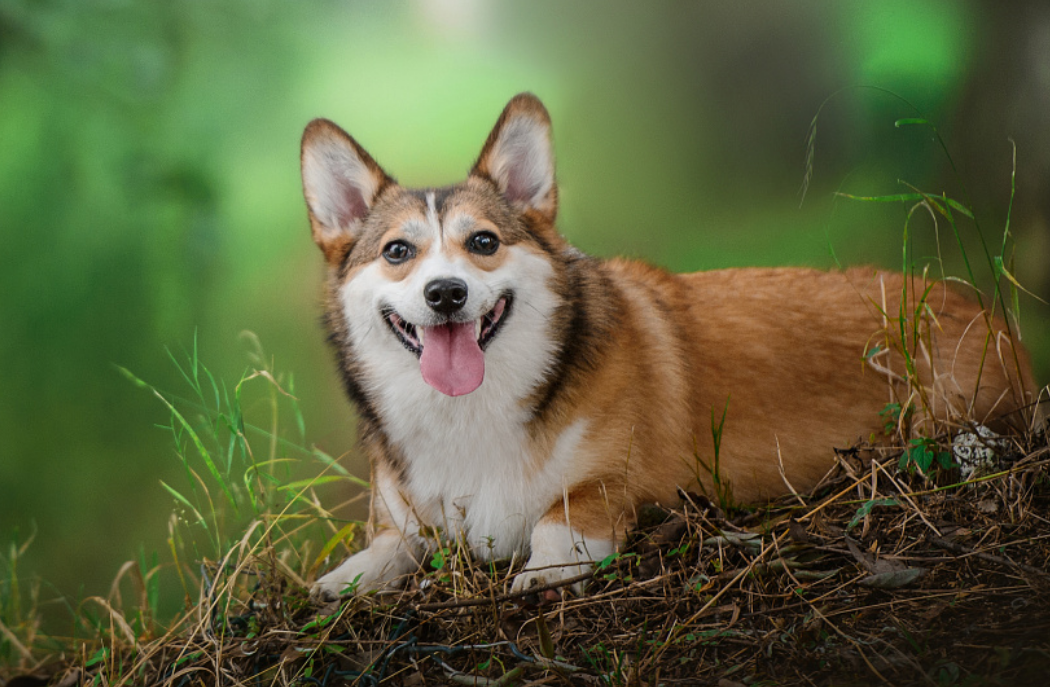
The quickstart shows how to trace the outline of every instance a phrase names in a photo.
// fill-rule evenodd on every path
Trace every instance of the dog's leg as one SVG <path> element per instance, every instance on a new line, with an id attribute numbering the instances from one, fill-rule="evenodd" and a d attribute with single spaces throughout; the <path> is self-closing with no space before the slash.
<path id="1" fill-rule="evenodd" d="M 415 569 L 417 564 L 407 543 L 396 529 L 388 529 L 378 533 L 367 548 L 348 558 L 335 569 L 318 579 L 313 588 L 312 592 L 324 601 L 334 601 L 343 593 L 362 593 L 386 587 L 397 578 Z"/>
<path id="2" fill-rule="evenodd" d="M 378 469 L 374 477 L 372 509 L 372 519 L 375 533 L 368 547 L 348 558 L 336 568 L 318 579 L 312 589 L 312 594 L 326 601 L 336 600 L 342 593 L 362 593 L 387 587 L 398 578 L 416 569 L 423 546 L 418 536 L 419 526 L 408 505 L 398 491 L 396 481 L 384 470 Z"/>
<path id="3" fill-rule="evenodd" d="M 621 503 L 612 509 L 605 489 L 599 485 L 575 490 L 567 499 L 554 504 L 534 527 L 531 537 L 531 555 L 525 569 L 514 581 L 511 592 L 526 591 L 533 587 L 556 583 L 589 572 L 595 564 L 615 552 L 628 526 Z M 575 594 L 581 594 L 588 580 L 573 582 L 571 588 Z"/>

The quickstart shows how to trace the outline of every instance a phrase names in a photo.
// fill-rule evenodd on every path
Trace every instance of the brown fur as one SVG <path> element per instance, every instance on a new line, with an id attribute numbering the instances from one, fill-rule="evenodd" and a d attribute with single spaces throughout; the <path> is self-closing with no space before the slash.
<path id="1" fill-rule="evenodd" d="M 908 400 L 909 386 L 872 367 L 864 356 L 888 336 L 895 337 L 896 320 L 881 317 L 895 312 L 904 283 L 902 275 L 859 268 L 842 273 L 803 269 L 738 269 L 675 276 L 639 263 L 616 260 L 594 266 L 617 289 L 605 299 L 626 306 L 615 310 L 616 324 L 606 328 L 602 357 L 561 394 L 557 415 L 595 418 L 587 438 L 590 482 L 573 491 L 571 502 L 580 512 L 571 515 L 573 527 L 589 535 L 609 530 L 606 501 L 629 522 L 631 509 L 640 503 L 676 501 L 675 487 L 699 480 L 709 491 L 713 484 L 708 469 L 715 465 L 711 426 L 727 411 L 719 456 L 720 478 L 732 484 L 732 498 L 745 503 L 773 497 L 789 490 L 780 474 L 780 460 L 795 490 L 813 487 L 831 466 L 831 447 L 847 447 L 866 439 L 886 440 L 880 411 L 890 402 Z M 919 380 L 926 390 L 931 418 L 952 427 L 971 420 L 1002 430 L 1024 426 L 1023 407 L 1030 403 L 1035 387 L 1024 351 L 1011 346 L 1002 321 L 994 320 L 995 338 L 986 353 L 986 320 L 975 303 L 937 284 L 927 298 L 935 318 L 927 319 L 922 340 L 929 357 L 919 365 Z M 903 357 L 894 351 L 890 367 L 904 377 Z M 556 504 L 549 515 L 563 520 L 562 504 Z M 939 375 L 935 385 L 929 371 Z"/>

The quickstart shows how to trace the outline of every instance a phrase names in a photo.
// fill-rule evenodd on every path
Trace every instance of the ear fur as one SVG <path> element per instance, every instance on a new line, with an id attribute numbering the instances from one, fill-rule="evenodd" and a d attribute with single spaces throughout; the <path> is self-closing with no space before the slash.
<path id="1" fill-rule="evenodd" d="M 315 119 L 309 123 L 303 134 L 301 150 L 301 165 L 304 194 L 308 208 L 314 240 L 332 262 L 337 260 L 353 240 L 362 221 L 383 189 L 394 182 L 353 138 L 329 120 Z"/>
<path id="2" fill-rule="evenodd" d="M 549 114 L 539 99 L 530 93 L 523 93 L 516 96 L 508 103 L 490 134 L 471 173 L 491 179 L 511 205 L 523 212 L 536 211 L 549 222 L 553 222 L 557 209 L 557 188 L 555 183 L 554 160 Z"/>

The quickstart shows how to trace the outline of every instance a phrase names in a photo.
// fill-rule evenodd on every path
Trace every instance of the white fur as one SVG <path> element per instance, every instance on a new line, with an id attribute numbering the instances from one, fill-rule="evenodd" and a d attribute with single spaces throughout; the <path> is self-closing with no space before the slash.
<path id="1" fill-rule="evenodd" d="M 427 207 L 426 219 L 429 226 L 435 235 L 440 235 L 441 233 L 440 223 L 436 207 L 435 192 L 427 192 L 425 195 Z"/>
<path id="2" fill-rule="evenodd" d="M 327 597 L 335 598 L 350 587 L 352 591 L 360 593 L 381 589 L 397 578 L 416 569 L 418 563 L 413 556 L 414 552 L 406 543 L 397 531 L 387 530 L 374 537 L 369 547 L 347 559 L 335 569 L 318 579 L 315 584 L 315 591 Z"/>
<path id="3" fill-rule="evenodd" d="M 336 568 L 317 580 L 315 590 L 335 598 L 351 584 L 356 592 L 365 592 L 381 589 L 397 578 L 418 568 L 421 552 L 426 547 L 420 535 L 420 525 L 400 491 L 396 482 L 384 471 L 377 471 L 373 487 L 374 498 L 379 499 L 390 515 L 395 528 L 382 530 L 376 533 L 368 547 L 347 559 Z"/>
<path id="4" fill-rule="evenodd" d="M 411 464 L 412 479 L 404 490 L 382 473 L 374 483 L 375 494 L 390 514 L 395 528 L 378 532 L 369 547 L 351 557 L 316 582 L 316 591 L 335 597 L 350 585 L 359 593 L 382 589 L 403 575 L 417 569 L 424 553 L 434 542 L 425 540 L 423 526 L 440 526 L 448 538 L 464 540 L 481 559 L 498 559 L 532 551 L 525 571 L 516 578 L 512 590 L 519 591 L 580 575 L 616 549 L 612 539 L 587 539 L 564 524 L 540 520 L 552 503 L 556 503 L 572 482 L 574 460 L 589 424 L 580 419 L 562 432 L 542 469 L 530 474 L 527 457 L 521 453 L 522 443 L 487 456 L 469 452 L 430 451 Z M 571 588 L 581 594 L 586 581 L 577 581 Z M 438 440 L 449 441 L 447 434 Z"/>
<path id="5" fill-rule="evenodd" d="M 543 521 L 536 525 L 532 534 L 532 553 L 525 570 L 514 580 L 512 592 L 526 591 L 532 587 L 548 584 L 575 577 L 592 569 L 594 562 L 600 561 L 615 551 L 615 543 L 612 539 L 602 538 L 587 539 L 568 525 L 555 521 Z M 574 582 L 572 588 L 575 594 L 581 594 L 587 580 Z"/>

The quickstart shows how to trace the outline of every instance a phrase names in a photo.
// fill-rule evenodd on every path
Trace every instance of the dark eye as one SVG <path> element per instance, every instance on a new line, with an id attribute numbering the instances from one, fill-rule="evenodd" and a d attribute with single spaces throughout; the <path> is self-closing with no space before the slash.
<path id="1" fill-rule="evenodd" d="M 499 240 L 496 235 L 491 232 L 483 231 L 474 234 L 467 240 L 467 247 L 471 252 L 482 255 L 491 255 L 496 252 L 499 246 Z"/>
<path id="2" fill-rule="evenodd" d="M 415 256 L 415 250 L 412 245 L 400 240 L 396 240 L 387 244 L 383 250 L 383 255 L 386 260 L 392 264 L 400 264 Z"/>

